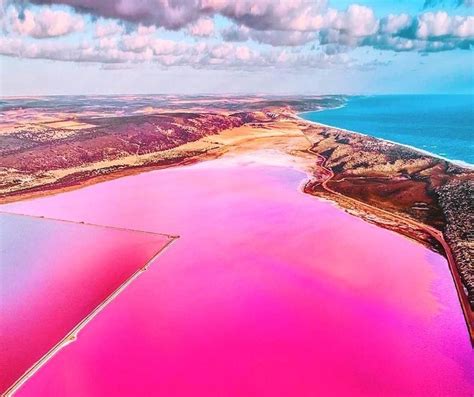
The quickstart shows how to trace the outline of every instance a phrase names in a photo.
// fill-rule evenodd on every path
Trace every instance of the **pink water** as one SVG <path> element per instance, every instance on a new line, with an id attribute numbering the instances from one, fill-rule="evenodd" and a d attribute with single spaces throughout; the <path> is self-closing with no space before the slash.
<path id="1" fill-rule="evenodd" d="M 301 193 L 297 187 L 305 176 L 291 168 L 254 164 L 241 165 L 219 160 L 207 164 L 146 173 L 92 186 L 60 195 L 4 206 L 8 210 L 176 234 L 182 237 L 160 257 L 160 266 L 152 266 L 146 274 L 135 281 L 81 331 L 78 341 L 66 347 L 19 390 L 19 396 L 226 396 L 468 396 L 474 393 L 474 357 L 452 281 L 444 258 L 401 236 L 366 223 L 325 202 Z"/>
<path id="2" fill-rule="evenodd" d="M 46 354 L 135 272 L 142 267 L 171 240 L 166 236 L 142 233 L 6 214 L 0 214 L 1 245 L 0 260 L 1 281 L 0 296 L 0 327 L 1 343 L 0 366 L 0 393 L 5 391 L 31 367 Z"/>

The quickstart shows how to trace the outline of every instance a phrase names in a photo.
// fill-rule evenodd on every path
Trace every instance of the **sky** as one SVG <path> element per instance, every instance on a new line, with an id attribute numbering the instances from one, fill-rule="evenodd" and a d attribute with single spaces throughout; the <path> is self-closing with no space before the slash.
<path id="1" fill-rule="evenodd" d="M 402 94 L 461 93 L 474 94 L 474 0 L 360 0 L 356 3 L 350 0 L 5 0 L 0 0 L 0 96 L 97 94 L 198 94 L 202 93 L 231 94 Z"/>

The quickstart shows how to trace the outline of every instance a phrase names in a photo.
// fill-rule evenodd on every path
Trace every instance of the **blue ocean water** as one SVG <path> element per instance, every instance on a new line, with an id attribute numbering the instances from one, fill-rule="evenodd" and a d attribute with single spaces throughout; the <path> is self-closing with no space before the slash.
<path id="1" fill-rule="evenodd" d="M 389 96 L 360 96 L 348 97 L 345 105 L 339 108 L 303 113 L 300 116 L 308 120 L 358 132 L 415 147 L 452 160 L 468 163 L 474 166 L 474 96 L 470 95 L 391 95 Z"/>

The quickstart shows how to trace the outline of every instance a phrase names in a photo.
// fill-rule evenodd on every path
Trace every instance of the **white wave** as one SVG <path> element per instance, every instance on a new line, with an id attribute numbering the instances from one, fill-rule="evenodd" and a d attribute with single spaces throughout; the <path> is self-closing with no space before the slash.
<path id="1" fill-rule="evenodd" d="M 298 113 L 297 117 L 301 120 L 317 125 L 323 126 L 336 129 L 361 136 L 370 137 L 386 142 L 394 144 L 408 148 L 432 157 L 438 158 L 448 162 L 452 163 L 461 167 L 470 169 L 474 169 L 474 164 L 462 160 L 452 159 L 448 158 L 432 152 L 410 145 L 386 139 L 364 133 L 359 132 L 350 130 L 343 128 L 322 123 L 310 120 L 300 116 L 301 114 L 310 112 L 301 112 L 303 113 Z M 330 110 L 331 108 L 324 110 Z"/>

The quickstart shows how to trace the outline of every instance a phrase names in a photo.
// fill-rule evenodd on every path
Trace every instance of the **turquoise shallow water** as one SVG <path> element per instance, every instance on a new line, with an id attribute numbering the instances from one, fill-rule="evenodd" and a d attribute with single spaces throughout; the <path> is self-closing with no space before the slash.
<path id="1" fill-rule="evenodd" d="M 474 96 L 466 95 L 429 95 L 417 96 L 388 96 L 348 97 L 345 105 L 339 108 L 315 112 L 302 113 L 301 117 L 313 121 L 366 134 L 415 147 L 452 160 L 468 163 L 474 166 Z"/>

